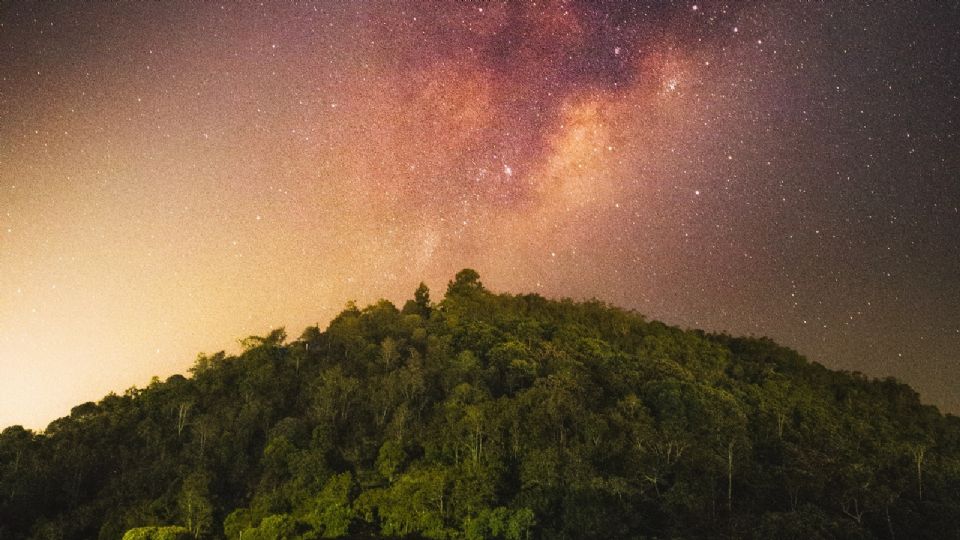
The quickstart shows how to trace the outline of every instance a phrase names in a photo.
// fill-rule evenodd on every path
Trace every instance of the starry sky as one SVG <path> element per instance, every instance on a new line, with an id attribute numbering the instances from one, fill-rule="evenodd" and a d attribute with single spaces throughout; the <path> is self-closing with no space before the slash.
<path id="1" fill-rule="evenodd" d="M 236 339 L 285 325 L 294 337 L 306 326 L 329 321 L 350 299 L 364 305 L 382 297 L 401 304 L 423 279 L 438 298 L 457 269 L 473 267 L 491 290 L 606 301 L 679 326 L 772 338 L 830 367 L 900 378 L 947 412 L 960 413 L 960 18 L 960 2 L 648 1 L 565 2 L 65 3 L 0 2 L 0 426 L 18 423 L 38 429 L 81 402 L 188 369 L 199 351 L 237 350 Z"/>

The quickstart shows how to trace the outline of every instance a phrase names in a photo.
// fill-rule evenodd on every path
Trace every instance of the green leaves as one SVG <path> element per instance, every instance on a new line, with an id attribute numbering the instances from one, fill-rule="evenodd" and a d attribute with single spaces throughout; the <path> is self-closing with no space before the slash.
<path id="1" fill-rule="evenodd" d="M 451 484 L 451 479 L 446 467 L 432 466 L 413 470 L 401 476 L 389 488 L 368 490 L 357 499 L 357 505 L 362 511 L 368 521 L 378 523 L 383 534 L 401 536 L 416 533 L 428 538 L 447 538 L 453 535 L 454 531 L 447 527 L 447 515 L 450 510 L 449 492 Z"/>
<path id="2" fill-rule="evenodd" d="M 214 508 L 211 499 L 211 495 L 209 490 L 210 476 L 201 470 L 191 474 L 185 478 L 178 501 L 181 518 L 187 529 L 194 537 L 204 536 L 211 532 L 214 524 L 213 519 Z"/>
<path id="3" fill-rule="evenodd" d="M 534 512 L 526 507 L 514 511 L 504 507 L 497 507 L 492 509 L 484 509 L 474 517 L 470 517 L 465 520 L 463 528 L 464 532 L 464 538 L 468 540 L 482 540 L 496 538 L 508 540 L 525 540 L 531 537 L 536 521 Z"/>
<path id="4" fill-rule="evenodd" d="M 385 299 L 361 309 L 352 303 L 323 330 L 314 326 L 290 343 L 283 329 L 245 339 L 241 355 L 200 355 L 190 373 L 79 406 L 39 435 L 15 426 L 0 432 L 0 538 L 217 538 L 314 538 L 371 535 L 467 539 L 709 537 L 719 534 L 747 538 L 957 537 L 960 529 L 960 421 L 921 404 L 913 390 L 893 380 L 871 381 L 860 375 L 832 372 L 772 342 L 679 330 L 597 302 L 550 301 L 535 295 L 497 295 L 485 289 L 475 271 L 463 270 L 450 283 L 443 301 L 434 305 L 422 283 L 402 312 Z"/>
<path id="5" fill-rule="evenodd" d="M 185 527 L 175 526 L 158 527 L 153 526 L 132 529 L 128 530 L 123 536 L 122 540 L 192 540 L 194 537 Z"/>
<path id="6" fill-rule="evenodd" d="M 480 280 L 479 274 L 473 269 L 466 268 L 458 272 L 453 280 L 448 285 L 446 293 L 446 297 L 459 296 L 467 296 L 474 295 L 485 290 Z"/>
<path id="7" fill-rule="evenodd" d="M 344 536 L 348 533 L 349 527 L 355 516 L 355 512 L 351 503 L 351 494 L 354 488 L 352 475 L 348 472 L 332 476 L 320 492 L 311 502 L 302 520 L 322 537 L 333 538 Z"/>

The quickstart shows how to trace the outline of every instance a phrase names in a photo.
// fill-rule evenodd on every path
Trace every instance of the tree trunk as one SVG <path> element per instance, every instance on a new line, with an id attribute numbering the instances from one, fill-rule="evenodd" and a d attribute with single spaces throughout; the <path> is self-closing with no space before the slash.
<path id="1" fill-rule="evenodd" d="M 732 486 L 733 464 L 733 452 L 735 443 L 732 441 L 728 443 L 727 452 L 727 478 L 728 482 L 727 491 L 727 501 L 728 511 L 732 511 Z"/>
<path id="2" fill-rule="evenodd" d="M 926 447 L 921 445 L 914 448 L 914 454 L 916 466 L 918 489 L 918 499 L 922 501 L 922 466 L 925 456 Z"/>
<path id="3" fill-rule="evenodd" d="M 180 437 L 185 426 L 188 413 L 190 408 L 190 404 L 183 402 L 179 406 L 178 412 L 177 429 L 178 438 Z"/>
<path id="4" fill-rule="evenodd" d="M 841 502 L 841 508 L 844 514 L 854 519 L 858 524 L 862 523 L 863 512 L 859 509 L 859 503 L 857 498 L 851 498 Z"/>

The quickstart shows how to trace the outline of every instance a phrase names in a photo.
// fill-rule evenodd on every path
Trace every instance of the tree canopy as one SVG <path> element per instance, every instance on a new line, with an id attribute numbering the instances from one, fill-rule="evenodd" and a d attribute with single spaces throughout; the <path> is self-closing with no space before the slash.
<path id="1" fill-rule="evenodd" d="M 483 287 L 476 271 L 466 269 L 449 282 L 445 298 L 435 304 L 422 283 L 401 311 L 386 300 L 361 309 L 352 303 L 323 330 L 312 326 L 291 342 L 283 329 L 242 340 L 243 353 L 200 355 L 188 378 L 178 375 L 77 407 L 39 434 L 15 425 L 0 432 L 0 539 L 269 538 L 399 537 L 448 539 L 623 538 L 944 538 L 960 536 L 960 419 L 922 404 L 913 389 L 892 379 L 874 380 L 857 373 L 832 371 L 766 339 L 742 338 L 678 329 L 602 303 L 548 300 L 536 295 L 494 294 Z"/>

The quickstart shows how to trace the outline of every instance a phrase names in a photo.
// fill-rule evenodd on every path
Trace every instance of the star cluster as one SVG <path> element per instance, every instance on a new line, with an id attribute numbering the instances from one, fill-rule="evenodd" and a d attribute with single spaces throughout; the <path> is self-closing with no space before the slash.
<path id="1" fill-rule="evenodd" d="M 187 369 L 197 352 L 230 348 L 237 338 L 285 325 L 293 332 L 331 318 L 348 301 L 405 300 L 422 279 L 438 294 L 461 267 L 475 267 L 492 290 L 601 299 L 680 326 L 771 337 L 830 367 L 904 379 L 946 411 L 960 412 L 960 157 L 957 120 L 960 116 L 959 4 L 927 1 L 878 7 L 869 3 L 610 1 L 419 3 L 415 2 L 10 4 L 0 7 L 0 423 L 39 427 L 77 403 Z"/>

